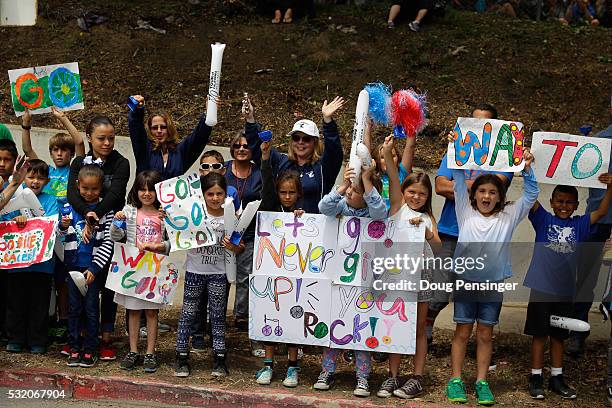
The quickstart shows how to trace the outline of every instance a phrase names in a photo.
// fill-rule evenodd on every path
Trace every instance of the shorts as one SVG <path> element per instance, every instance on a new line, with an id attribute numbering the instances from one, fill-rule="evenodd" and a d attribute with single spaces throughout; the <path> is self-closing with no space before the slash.
<path id="1" fill-rule="evenodd" d="M 454 306 L 453 322 L 460 324 L 472 324 L 477 321 L 480 324 L 494 326 L 498 324 L 502 306 L 502 302 L 459 302 L 455 301 Z"/>
<path id="2" fill-rule="evenodd" d="M 566 340 L 569 336 L 568 330 L 550 326 L 550 315 L 556 315 L 562 317 L 572 317 L 573 311 L 573 304 L 571 298 L 547 294 L 532 289 L 530 295 L 530 300 L 528 305 L 526 323 L 525 322 L 524 334 L 536 337 L 545 337 L 549 336 L 561 340 Z"/>

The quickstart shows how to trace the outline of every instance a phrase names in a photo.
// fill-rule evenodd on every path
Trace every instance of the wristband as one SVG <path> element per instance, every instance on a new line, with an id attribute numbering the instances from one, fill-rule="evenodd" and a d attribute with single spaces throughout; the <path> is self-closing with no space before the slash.
<path id="1" fill-rule="evenodd" d="M 32 126 L 30 125 L 26 126 L 22 124 L 22 126 L 21 124 L 22 129 L 27 130 L 31 130 Z"/>

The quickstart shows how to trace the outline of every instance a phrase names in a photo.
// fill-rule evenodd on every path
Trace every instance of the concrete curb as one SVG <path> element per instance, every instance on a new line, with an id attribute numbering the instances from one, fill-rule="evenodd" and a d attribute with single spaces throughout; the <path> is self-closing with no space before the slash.
<path id="1" fill-rule="evenodd" d="M 341 408 L 348 407 L 371 408 L 380 407 L 385 403 L 379 404 L 363 399 L 324 398 L 316 396 L 303 396 L 285 392 L 269 393 L 262 387 L 262 392 L 229 390 L 218 388 L 180 385 L 163 382 L 120 377 L 98 377 L 65 373 L 41 368 L 43 369 L 0 369 L 0 387 L 19 389 L 61 390 L 65 391 L 65 398 L 71 398 L 88 400 L 97 399 L 128 400 L 145 401 L 176 405 L 230 407 L 301 407 L 305 406 Z M 384 405 L 396 405 L 400 402 L 403 407 L 419 407 L 436 408 L 444 405 L 419 401 L 401 401 L 394 398 Z"/>

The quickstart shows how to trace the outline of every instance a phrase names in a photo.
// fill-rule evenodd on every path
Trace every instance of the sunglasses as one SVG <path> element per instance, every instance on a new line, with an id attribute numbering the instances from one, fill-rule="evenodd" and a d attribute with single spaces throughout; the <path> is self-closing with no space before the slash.
<path id="1" fill-rule="evenodd" d="M 305 135 L 293 134 L 292 137 L 292 141 L 294 142 L 298 142 L 309 143 L 314 140 L 314 138 L 310 136 Z"/>
<path id="2" fill-rule="evenodd" d="M 165 130 L 167 129 L 167 125 L 153 125 L 149 128 L 153 131 L 158 130 Z"/>
<path id="3" fill-rule="evenodd" d="M 248 144 L 244 144 L 237 143 L 233 144 L 233 149 L 237 150 L 241 148 L 248 150 Z"/>
<path id="4" fill-rule="evenodd" d="M 221 163 L 211 163 L 213 164 L 205 163 L 201 163 L 200 165 L 200 169 L 205 171 L 212 170 L 219 170 L 223 168 L 225 166 Z"/>

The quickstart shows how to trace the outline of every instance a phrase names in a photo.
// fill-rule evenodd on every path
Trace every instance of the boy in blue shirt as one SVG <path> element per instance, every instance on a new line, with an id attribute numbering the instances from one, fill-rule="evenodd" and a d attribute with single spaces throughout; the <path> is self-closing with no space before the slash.
<path id="1" fill-rule="evenodd" d="M 6 324 L 8 337 L 7 352 L 21 352 L 27 344 L 31 353 L 41 354 L 46 352 L 48 323 L 48 312 L 51 289 L 51 284 L 55 263 L 53 258 L 47 261 L 22 268 L 8 269 Z M 45 216 L 53 216 L 58 214 L 57 202 L 54 197 L 41 192 L 49 180 L 48 175 L 49 169 L 46 163 L 41 160 L 31 160 L 25 180 L 26 186 L 32 190 L 40 202 L 45 212 Z M 27 225 L 28 217 L 17 211 L 1 216 L 0 221 L 14 220 L 19 227 L 23 228 Z"/>
<path id="2" fill-rule="evenodd" d="M 49 182 L 45 185 L 43 192 L 56 198 L 59 208 L 67 202 L 67 192 L 70 164 L 73 157 L 85 155 L 85 147 L 83 137 L 70 121 L 64 112 L 52 106 L 52 114 L 70 134 L 58 133 L 49 138 L 49 153 L 54 164 L 49 167 Z M 64 343 L 67 337 L 68 299 L 67 279 L 68 275 L 64 263 L 57 259 L 54 274 L 55 284 L 57 291 L 57 312 L 58 318 L 57 327 L 52 330 L 57 340 Z M 31 130 L 31 114 L 27 109 L 22 117 L 22 147 L 25 155 L 31 159 L 39 159 L 32 146 L 30 130 Z M 66 346 L 62 354 L 68 353 Z"/>
<path id="3" fill-rule="evenodd" d="M 536 232 L 534 253 L 524 282 L 525 286 L 531 288 L 524 333 L 533 336 L 531 355 L 531 374 L 529 380 L 529 393 L 533 399 L 544 399 L 542 368 L 544 364 L 544 353 L 547 340 L 550 336 L 551 376 L 548 389 L 566 399 L 576 399 L 576 392 L 565 384 L 562 372 L 564 342 L 568 337 L 568 331 L 550 326 L 550 316 L 570 317 L 572 313 L 572 300 L 575 295 L 576 285 L 577 259 L 576 252 L 578 244 L 587 240 L 592 226 L 607 214 L 612 198 L 612 173 L 606 173 L 599 176 L 600 181 L 608 185 L 604 199 L 596 210 L 581 216 L 572 216 L 578 205 L 578 192 L 575 187 L 559 185 L 554 188 L 550 202 L 553 214 L 545 210 L 537 201 L 530 211 L 529 218 Z"/>

